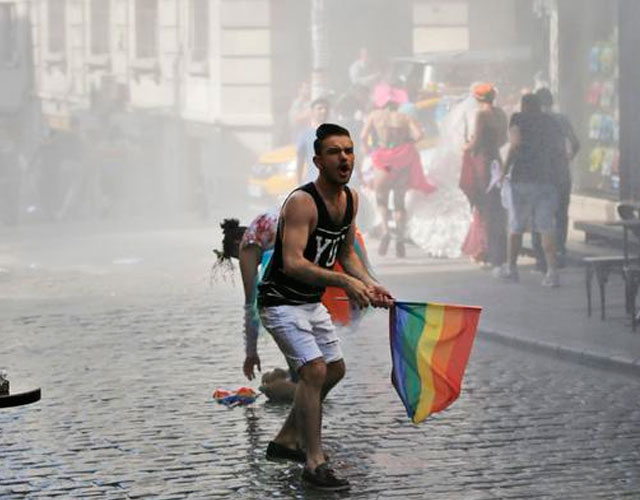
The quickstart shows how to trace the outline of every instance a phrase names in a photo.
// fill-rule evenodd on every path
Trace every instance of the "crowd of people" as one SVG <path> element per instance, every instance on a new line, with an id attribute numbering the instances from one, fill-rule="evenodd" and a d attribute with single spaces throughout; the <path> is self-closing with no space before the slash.
<path id="1" fill-rule="evenodd" d="M 524 232 L 531 230 L 538 253 L 538 268 L 545 271 L 543 286 L 559 286 L 559 258 L 565 251 L 568 200 L 571 189 L 570 163 L 580 146 L 568 118 L 552 111 L 553 97 L 547 88 L 523 92 L 518 108 L 509 116 L 497 103 L 498 91 L 491 83 L 478 83 L 448 111 L 441 121 L 439 139 L 426 170 L 417 143 L 423 139 L 424 129 L 411 111 L 407 90 L 386 81 L 376 81 L 364 53 L 349 71 L 352 81 L 371 84 L 371 108 L 361 115 L 361 126 L 355 139 L 345 127 L 327 122 L 331 102 L 323 96 L 312 100 L 305 84 L 289 115 L 297 128 L 297 187 L 287 196 L 282 206 L 258 215 L 248 226 L 241 226 L 237 219 L 225 219 L 221 225 L 225 238 L 215 268 L 228 265 L 232 258 L 238 259 L 244 290 L 244 320 L 245 358 L 241 370 L 250 381 L 262 367 L 256 344 L 261 326 L 269 332 L 286 360 L 287 369 L 279 368 L 263 373 L 260 388 L 271 400 L 293 402 L 290 414 L 265 452 L 268 459 L 304 462 L 303 480 L 317 488 L 334 491 L 349 489 L 349 481 L 336 473 L 321 445 L 322 401 L 346 373 L 336 326 L 358 317 L 352 312 L 370 306 L 387 308 L 393 305 L 393 296 L 372 276 L 363 238 L 355 223 L 366 189 L 373 190 L 380 221 L 378 253 L 384 257 L 391 242 L 393 221 L 396 256 L 404 258 L 410 217 L 416 227 L 429 220 L 431 235 L 417 238 L 432 254 L 447 256 L 452 247 L 492 269 L 495 276 L 506 281 L 518 281 L 518 260 Z M 368 177 L 357 165 L 357 151 L 370 156 L 371 173 Z M 357 190 L 346 186 L 355 172 Z M 304 114 L 300 100 L 307 100 L 308 112 Z M 417 193 L 418 201 L 411 200 L 407 192 Z M 347 306 L 349 313 L 336 309 Z"/>
<path id="2" fill-rule="evenodd" d="M 492 267 L 495 276 L 508 281 L 517 281 L 519 277 L 517 262 L 522 249 L 523 234 L 530 230 L 537 260 L 536 269 L 544 273 L 543 286 L 559 287 L 558 269 L 566 252 L 566 241 L 571 180 L 570 163 L 578 152 L 579 142 L 568 119 L 563 115 L 552 111 L 552 93 L 545 87 L 522 95 L 519 111 L 512 114 L 507 124 L 507 115 L 494 105 L 495 91 L 489 84 L 475 86 L 473 92 L 481 107 L 477 110 L 474 134 L 466 146 L 461 175 L 461 185 L 474 209 L 474 218 L 463 250 L 475 259 Z M 503 160 L 499 149 L 508 142 L 507 151 Z"/>
<path id="3" fill-rule="evenodd" d="M 291 129 L 295 135 L 297 154 L 297 179 L 299 183 L 311 181 L 314 174 L 312 145 L 315 127 L 334 114 L 340 123 L 347 124 L 357 139 L 354 146 L 361 160 L 355 165 L 355 182 L 368 202 L 376 208 L 375 227 L 369 233 L 379 238 L 378 253 L 385 256 L 394 236 L 396 257 L 405 257 L 407 241 L 416 244 L 435 257 L 457 257 L 464 253 L 493 271 L 493 275 L 509 281 L 518 280 L 517 258 L 522 248 L 522 233 L 531 231 L 537 271 L 545 273 L 544 285 L 557 286 L 559 282 L 557 269 L 564 264 L 571 185 L 570 163 L 579 150 L 579 143 L 568 117 L 553 111 L 553 94 L 545 87 L 521 92 L 521 102 L 500 106 L 497 88 L 489 83 L 473 84 L 468 95 L 447 99 L 431 88 L 432 95 L 447 105 L 440 107 L 440 116 L 427 122 L 416 117 L 416 99 L 420 98 L 390 71 L 381 71 L 372 63 L 367 51 L 363 49 L 348 71 L 351 87 L 333 103 L 327 95 L 312 99 L 309 82 L 303 83 L 289 113 Z M 416 145 L 425 138 L 425 129 L 438 136 L 436 146 L 427 152 Z"/>
<path id="4" fill-rule="evenodd" d="M 425 193 L 435 190 L 435 186 L 426 178 L 421 158 L 415 144 L 424 137 L 423 127 L 410 111 L 411 105 L 408 90 L 390 76 L 390 71 L 384 77 L 371 61 L 366 50 L 361 48 L 358 59 L 349 67 L 350 87 L 331 104 L 328 96 L 321 96 L 311 99 L 309 82 L 303 82 L 289 110 L 289 124 L 293 135 L 297 153 L 296 166 L 297 180 L 300 184 L 312 180 L 316 173 L 313 163 L 313 146 L 315 128 L 332 114 L 336 116 L 338 122 L 346 126 L 356 140 L 354 146 L 357 156 L 371 159 L 371 172 L 364 172 L 362 161 L 355 164 L 355 184 L 372 193 L 373 204 L 377 207 L 380 242 L 378 249 L 380 255 L 386 255 L 392 236 L 396 239 L 395 254 L 403 258 L 405 251 L 407 215 L 406 196 L 409 189 L 415 189 Z M 395 223 L 390 227 L 390 220 Z"/>

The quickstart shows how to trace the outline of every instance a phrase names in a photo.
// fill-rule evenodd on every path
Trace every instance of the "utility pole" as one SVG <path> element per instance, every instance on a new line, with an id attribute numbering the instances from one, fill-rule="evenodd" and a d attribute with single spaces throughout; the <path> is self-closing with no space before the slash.
<path id="1" fill-rule="evenodd" d="M 535 0 L 533 7 L 534 13 L 540 18 L 546 21 L 548 32 L 548 37 L 546 45 L 548 52 L 546 56 L 548 60 L 548 84 L 550 89 L 554 95 L 558 95 L 559 85 L 559 31 L 558 0 Z"/>
<path id="2" fill-rule="evenodd" d="M 329 51 L 325 19 L 325 0 L 311 0 L 311 46 L 312 64 L 311 87 L 311 98 L 314 99 L 326 95 L 327 91 L 327 75 L 329 55 Z"/>

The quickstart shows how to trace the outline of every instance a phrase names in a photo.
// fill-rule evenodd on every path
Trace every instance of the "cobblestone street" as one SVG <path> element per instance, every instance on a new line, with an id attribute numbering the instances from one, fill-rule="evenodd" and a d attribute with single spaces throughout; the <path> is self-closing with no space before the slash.
<path id="1" fill-rule="evenodd" d="M 20 252 L 20 259 L 0 263 L 10 269 L 0 281 L 0 366 L 6 367 L 17 389 L 23 382 L 42 387 L 42 401 L 29 406 L 0 411 L 0 499 L 43 498 L 327 498 L 301 486 L 299 465 L 274 464 L 264 459 L 264 451 L 289 409 L 260 399 L 250 407 L 229 409 L 212 402 L 211 392 L 218 387 L 234 388 L 245 383 L 242 373 L 241 285 L 228 282 L 209 283 L 211 236 L 207 231 L 192 231 L 91 235 L 64 240 L 76 250 L 63 252 L 54 239 L 41 246 L 42 235 L 17 246 L 10 242 L 1 251 Z M 468 499 L 545 498 L 640 498 L 640 379 L 518 351 L 477 338 L 459 401 L 419 426 L 411 425 L 389 381 L 390 361 L 385 312 L 369 312 L 357 331 L 343 332 L 348 375 L 325 403 L 324 436 L 333 464 L 352 481 L 351 493 L 335 497 Z M 264 336 L 259 348 L 265 369 L 283 364 L 275 344 Z M 91 260 L 81 257 L 88 247 L 93 251 Z"/>

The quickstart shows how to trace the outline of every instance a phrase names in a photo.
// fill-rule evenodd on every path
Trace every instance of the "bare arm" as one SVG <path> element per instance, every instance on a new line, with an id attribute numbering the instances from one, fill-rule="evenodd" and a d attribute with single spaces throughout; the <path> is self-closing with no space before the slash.
<path id="1" fill-rule="evenodd" d="M 240 269 L 242 278 L 245 297 L 244 312 L 245 360 L 243 366 L 243 371 L 246 377 L 251 381 L 254 377 L 254 366 L 261 370 L 260 360 L 257 349 L 257 341 L 259 330 L 259 319 L 256 306 L 255 295 L 257 282 L 258 268 L 261 260 L 262 250 L 258 245 L 250 245 L 240 249 L 239 257 Z"/>
<path id="2" fill-rule="evenodd" d="M 259 245 L 253 244 L 240 249 L 239 256 L 239 262 L 245 298 L 245 304 L 253 303 L 255 299 L 256 281 L 257 281 L 258 267 L 261 261 L 262 251 Z"/>
<path id="3" fill-rule="evenodd" d="M 477 112 L 475 118 L 474 133 L 467 147 L 471 152 L 476 153 L 478 152 L 481 139 L 480 139 L 484 133 L 484 120 L 480 112 Z"/>
<path id="4" fill-rule="evenodd" d="M 371 300 L 367 287 L 363 282 L 353 276 L 322 268 L 308 260 L 304 256 L 304 250 L 306 246 L 309 234 L 314 230 L 317 223 L 317 210 L 311 196 L 306 193 L 300 191 L 295 193 L 288 199 L 283 208 L 282 225 L 283 263 L 284 273 L 304 283 L 322 286 L 336 286 L 345 289 L 348 295 L 362 307 L 368 306 Z"/>
<path id="5" fill-rule="evenodd" d="M 288 199 L 283 208 L 282 226 L 283 262 L 284 273 L 304 283 L 322 286 L 346 286 L 343 274 L 322 268 L 311 262 L 304 257 L 304 251 L 309 236 L 315 228 L 317 221 L 317 211 L 311 196 L 303 192 L 296 192 Z"/>

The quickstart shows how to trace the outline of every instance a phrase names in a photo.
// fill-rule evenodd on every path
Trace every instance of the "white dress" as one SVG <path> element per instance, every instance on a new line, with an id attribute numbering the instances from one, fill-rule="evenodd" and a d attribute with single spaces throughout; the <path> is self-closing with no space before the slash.
<path id="1" fill-rule="evenodd" d="M 408 216 L 408 235 L 415 243 L 433 257 L 450 258 L 460 257 L 462 245 L 467 234 L 471 220 L 471 210 L 468 200 L 458 186 L 461 169 L 464 143 L 473 133 L 472 128 L 475 122 L 475 115 L 478 108 L 477 102 L 471 95 L 452 107 L 440 125 L 438 146 L 434 149 L 420 152 L 427 176 L 438 188 L 435 192 L 425 195 L 416 191 L 410 191 L 407 198 Z"/>

